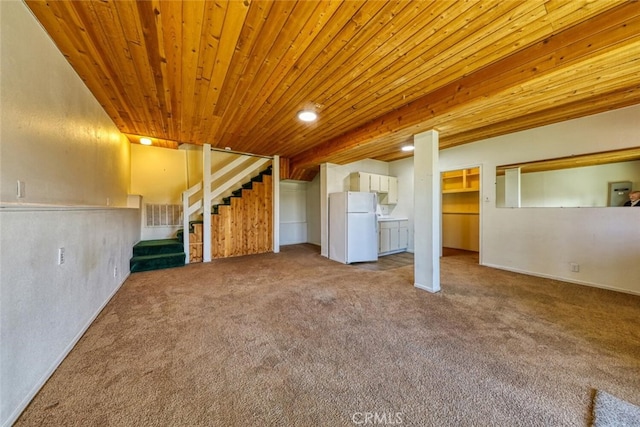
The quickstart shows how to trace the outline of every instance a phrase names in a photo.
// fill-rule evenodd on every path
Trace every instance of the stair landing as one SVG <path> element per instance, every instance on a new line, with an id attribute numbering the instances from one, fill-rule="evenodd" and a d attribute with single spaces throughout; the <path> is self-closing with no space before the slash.
<path id="1" fill-rule="evenodd" d="M 130 261 L 130 272 L 137 272 L 184 266 L 185 264 L 185 256 L 183 244 L 176 239 L 159 239 L 155 240 L 142 241 L 135 245 L 133 249 L 133 256 Z"/>

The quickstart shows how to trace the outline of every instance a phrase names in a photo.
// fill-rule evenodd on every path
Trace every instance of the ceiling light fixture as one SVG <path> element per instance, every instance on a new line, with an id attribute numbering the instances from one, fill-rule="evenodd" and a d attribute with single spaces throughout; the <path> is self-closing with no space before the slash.
<path id="1" fill-rule="evenodd" d="M 315 121 L 317 118 L 317 114 L 313 111 L 307 110 L 303 110 L 298 113 L 298 117 L 301 121 L 310 122 Z"/>
<path id="2" fill-rule="evenodd" d="M 408 146 L 403 146 L 401 149 L 402 151 L 409 152 L 414 150 L 414 146 L 412 145 L 406 145 Z"/>
<path id="3" fill-rule="evenodd" d="M 152 140 L 150 138 L 142 137 L 144 138 L 140 138 L 139 142 L 143 145 L 152 145 Z"/>

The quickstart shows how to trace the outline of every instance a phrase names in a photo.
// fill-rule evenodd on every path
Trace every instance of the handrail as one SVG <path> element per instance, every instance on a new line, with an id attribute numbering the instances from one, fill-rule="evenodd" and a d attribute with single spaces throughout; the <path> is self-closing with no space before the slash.
<path id="1" fill-rule="evenodd" d="M 218 179 L 227 173 L 239 166 L 243 163 L 250 160 L 246 158 L 240 157 L 224 166 L 220 169 L 214 173 L 210 175 L 209 187 L 216 179 Z"/>
<path id="2" fill-rule="evenodd" d="M 248 166 L 244 169 L 222 184 L 215 190 L 212 193 L 212 199 L 218 197 L 230 188 L 244 176 L 246 176 L 249 172 L 258 168 L 264 164 L 270 161 L 270 159 L 263 158 L 258 161 Z"/>
<path id="3" fill-rule="evenodd" d="M 184 195 L 186 194 L 189 198 L 190 197 L 195 194 L 202 189 L 202 181 L 199 182 L 183 192 L 183 196 Z"/>
<path id="4" fill-rule="evenodd" d="M 211 147 L 211 151 L 223 152 L 226 153 L 237 154 L 245 156 L 257 157 L 269 159 L 269 160 L 273 160 L 273 156 L 262 155 L 245 152 L 240 151 L 232 150 L 229 148 L 222 149 L 214 147 Z"/>

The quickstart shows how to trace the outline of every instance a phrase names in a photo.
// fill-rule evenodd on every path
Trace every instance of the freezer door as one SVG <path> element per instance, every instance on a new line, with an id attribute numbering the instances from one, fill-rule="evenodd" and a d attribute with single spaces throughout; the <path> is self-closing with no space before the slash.
<path id="1" fill-rule="evenodd" d="M 378 257 L 378 244 L 377 221 L 375 213 L 349 213 L 347 216 L 347 252 L 346 263 L 373 261 L 377 261 Z"/>
<path id="2" fill-rule="evenodd" d="M 367 192 L 347 192 L 347 212 L 353 212 L 358 213 L 360 212 L 375 213 L 376 209 L 376 194 Z"/>

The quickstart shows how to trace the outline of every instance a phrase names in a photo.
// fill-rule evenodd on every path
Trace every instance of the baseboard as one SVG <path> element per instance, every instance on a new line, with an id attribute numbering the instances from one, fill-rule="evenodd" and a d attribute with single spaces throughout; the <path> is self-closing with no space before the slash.
<path id="1" fill-rule="evenodd" d="M 62 353 L 40 380 L 12 413 L 5 422 L 2 427 L 9 427 L 16 421 L 32 400 L 72 350 L 101 312 L 120 289 L 130 275 L 129 271 L 120 283 L 95 313 L 72 340 L 70 344 L 64 349 Z"/>
<path id="2" fill-rule="evenodd" d="M 527 275 L 555 280 L 585 286 L 608 290 L 629 294 L 634 295 L 640 295 L 640 291 L 634 291 L 590 282 L 575 280 L 547 274 L 543 274 L 504 266 L 487 263 L 483 263 L 482 265 L 488 267 Z"/>
<path id="3" fill-rule="evenodd" d="M 414 283 L 414 287 L 428 292 L 431 293 L 435 293 L 440 292 L 440 289 L 436 290 L 434 290 L 431 288 L 424 285 L 422 285 L 418 283 Z"/>

